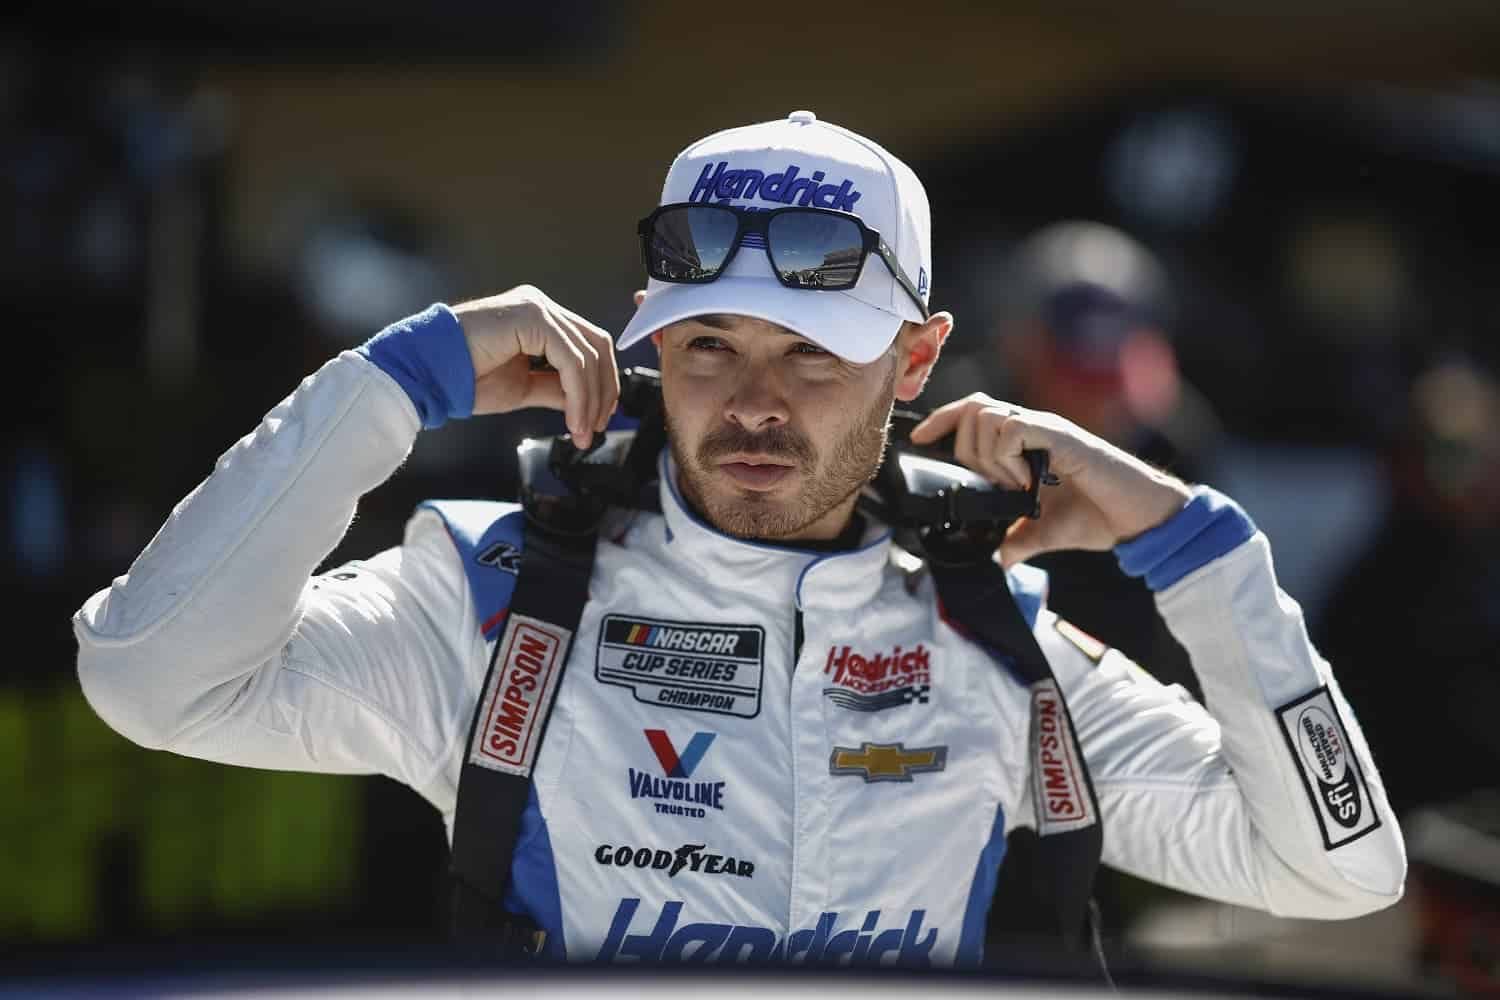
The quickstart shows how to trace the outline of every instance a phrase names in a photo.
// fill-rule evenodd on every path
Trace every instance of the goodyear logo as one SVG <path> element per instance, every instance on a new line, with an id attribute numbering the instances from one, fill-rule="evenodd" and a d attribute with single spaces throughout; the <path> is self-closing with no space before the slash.
<path id="1" fill-rule="evenodd" d="M 599 865 L 665 871 L 669 878 L 675 878 L 680 872 L 687 871 L 696 874 L 722 875 L 746 878 L 753 877 L 755 866 L 753 862 L 706 851 L 706 844 L 684 844 L 672 851 L 663 848 L 621 846 L 604 844 L 595 849 L 595 860 Z"/>
<path id="2" fill-rule="evenodd" d="M 887 744 L 865 743 L 859 748 L 834 747 L 830 760 L 830 773 L 834 775 L 859 775 L 868 783 L 887 781 L 911 782 L 915 773 L 941 771 L 946 767 L 947 746 L 937 746 L 907 749 L 903 743 Z"/>
<path id="3" fill-rule="evenodd" d="M 760 626 L 680 622 L 610 614 L 601 623 L 594 675 L 599 682 L 630 689 L 637 701 L 657 706 L 750 718 L 759 715 L 763 683 L 764 630 Z"/>

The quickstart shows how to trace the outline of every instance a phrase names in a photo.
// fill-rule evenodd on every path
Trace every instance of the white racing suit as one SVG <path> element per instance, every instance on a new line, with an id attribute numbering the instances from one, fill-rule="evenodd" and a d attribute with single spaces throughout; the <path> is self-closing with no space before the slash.
<path id="1" fill-rule="evenodd" d="M 878 524 L 857 550 L 833 554 L 743 542 L 715 532 L 683 505 L 667 469 L 659 513 L 612 512 L 537 766 L 507 899 L 548 931 L 546 954 L 577 960 L 742 960 L 966 964 L 979 960 L 986 913 L 1008 830 L 1037 825 L 1037 810 L 1087 805 L 1068 761 L 1033 759 L 1029 691 L 939 616 L 930 580 L 903 572 Z M 521 519 L 514 505 L 456 501 L 419 508 L 400 546 L 319 576 L 310 575 L 341 538 L 360 499 L 402 464 L 423 423 L 408 391 L 364 354 L 348 351 L 321 368 L 220 459 L 211 475 L 180 504 L 128 573 L 91 597 L 74 617 L 83 692 L 109 725 L 141 745 L 244 766 L 339 773 L 383 773 L 414 788 L 451 822 L 467 737 L 514 582 Z M 1365 742 L 1327 664 L 1309 644 L 1298 606 L 1277 588 L 1266 538 L 1220 497 L 1200 490 L 1199 498 L 1243 530 L 1226 552 L 1195 552 L 1186 510 L 1144 539 L 1147 563 L 1176 560 L 1181 578 L 1156 594 L 1159 609 L 1200 675 L 1209 710 L 1062 622 L 1043 605 L 1045 577 L 1022 567 L 1011 585 L 1066 696 L 1102 809 L 1104 863 L 1183 891 L 1292 916 L 1338 918 L 1367 913 L 1400 898 L 1405 848 Z M 511 670 L 486 706 L 478 739 L 501 753 L 532 737 L 537 690 L 558 675 L 544 644 L 504 655 Z"/>

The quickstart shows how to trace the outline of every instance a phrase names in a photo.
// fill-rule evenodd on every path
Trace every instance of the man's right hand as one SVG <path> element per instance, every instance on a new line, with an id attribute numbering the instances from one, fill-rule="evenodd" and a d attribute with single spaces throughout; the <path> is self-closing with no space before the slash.
<path id="1" fill-rule="evenodd" d="M 594 434 L 605 429 L 619 398 L 619 379 L 611 334 L 554 301 L 535 286 L 521 285 L 500 294 L 451 307 L 463 329 L 475 373 L 475 414 L 502 413 L 537 405 L 562 410 L 571 437 L 579 447 L 588 447 Z M 543 357 L 553 370 L 532 368 L 531 358 Z"/>

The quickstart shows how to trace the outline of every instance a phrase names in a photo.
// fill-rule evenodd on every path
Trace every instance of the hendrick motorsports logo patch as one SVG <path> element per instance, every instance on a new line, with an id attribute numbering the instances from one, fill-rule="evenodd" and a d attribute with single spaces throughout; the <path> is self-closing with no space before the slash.
<path id="1" fill-rule="evenodd" d="M 641 898 L 621 898 L 595 960 L 599 962 L 682 963 L 760 962 L 859 966 L 932 967 L 932 953 L 940 937 L 940 928 L 926 925 L 928 911 L 924 908 L 887 914 L 880 909 L 855 912 L 825 911 L 819 914 L 814 925 L 783 934 L 768 927 L 710 922 L 683 916 L 683 900 L 669 900 L 642 910 Z"/>
<path id="2" fill-rule="evenodd" d="M 595 671 L 597 681 L 631 689 L 637 700 L 648 704 L 750 718 L 759 715 L 762 694 L 764 630 L 758 626 L 687 623 L 608 614 L 600 629 Z"/>
<path id="3" fill-rule="evenodd" d="M 1349 748 L 1346 734 L 1327 688 L 1323 687 L 1278 709 L 1277 714 L 1289 747 L 1298 763 L 1327 849 L 1332 849 L 1357 839 L 1380 825 L 1366 782 Z"/>
<path id="4" fill-rule="evenodd" d="M 911 782 L 913 774 L 943 770 L 946 765 L 947 746 L 938 746 L 908 749 L 900 742 L 893 744 L 877 744 L 866 742 L 859 748 L 835 747 L 830 758 L 830 773 L 834 775 L 860 775 L 867 783 L 888 781 Z"/>
<path id="5" fill-rule="evenodd" d="M 899 644 L 889 651 L 863 655 L 848 645 L 831 648 L 825 665 L 825 676 L 831 677 L 833 686 L 823 688 L 825 697 L 842 708 L 867 713 L 914 704 L 928 704 L 931 687 L 931 667 L 929 651 L 919 642 L 913 649 L 905 650 Z"/>

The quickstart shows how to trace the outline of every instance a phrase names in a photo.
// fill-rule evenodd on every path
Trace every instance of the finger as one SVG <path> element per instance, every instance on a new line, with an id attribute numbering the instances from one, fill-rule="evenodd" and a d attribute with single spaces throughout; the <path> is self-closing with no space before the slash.
<path id="1" fill-rule="evenodd" d="M 579 334 L 593 350 L 598 362 L 593 366 L 598 394 L 595 398 L 594 418 L 590 426 L 599 431 L 605 428 L 616 407 L 619 396 L 619 379 L 618 364 L 614 349 L 614 338 L 608 331 L 567 307 L 558 305 L 558 309 L 572 322 Z"/>
<path id="2" fill-rule="evenodd" d="M 604 430 L 616 410 L 620 395 L 620 380 L 618 359 L 615 352 L 613 338 L 605 330 L 589 331 L 589 335 L 595 339 L 598 352 L 598 360 L 595 366 L 599 395 L 599 408 L 595 428 L 600 431 Z"/>
<path id="3" fill-rule="evenodd" d="M 975 464 L 971 467 L 980 472 L 992 483 L 1004 489 L 1021 490 L 1026 488 L 1029 479 L 1024 473 L 1019 476 L 1005 457 L 1006 429 L 1011 420 L 1008 415 L 994 409 L 986 409 L 976 415 L 973 447 L 976 453 Z"/>
<path id="4" fill-rule="evenodd" d="M 613 339 L 609 332 L 586 318 L 563 305 L 554 303 L 554 308 L 565 316 L 582 329 L 588 331 L 594 341 L 612 343 Z"/>
<path id="5" fill-rule="evenodd" d="M 976 447 L 976 418 L 978 414 L 977 408 L 971 405 L 961 410 L 954 431 L 954 457 L 966 467 L 979 471 L 979 457 Z"/>
<path id="6" fill-rule="evenodd" d="M 988 451 L 993 464 L 1003 471 L 1006 479 L 1014 484 L 1012 488 L 1025 490 L 1030 488 L 1032 476 L 1030 464 L 1025 459 L 1023 451 L 1027 446 L 1027 433 L 1029 429 L 1024 419 L 1011 414 L 998 421 L 996 437 Z"/>
<path id="7" fill-rule="evenodd" d="M 591 422 L 586 417 L 590 403 L 586 372 L 586 358 L 582 348 L 571 339 L 560 324 L 561 317 L 553 315 L 546 310 L 540 310 L 541 321 L 546 325 L 543 355 L 556 371 L 564 394 L 562 409 L 569 432 L 582 446 L 587 446 L 587 431 Z"/>
<path id="8" fill-rule="evenodd" d="M 915 426 L 909 435 L 913 443 L 922 444 L 937 440 L 956 429 L 967 408 L 975 404 L 970 399 L 961 399 L 943 405 L 936 409 Z"/>
<path id="9" fill-rule="evenodd" d="M 565 409 L 566 397 L 558 372 L 536 371 L 528 373 L 520 407 L 543 407 L 561 411 Z"/>
<path id="10" fill-rule="evenodd" d="M 1042 526 L 1039 521 L 1027 518 L 1020 518 L 1008 529 L 1000 549 L 1002 565 L 1007 569 L 1031 558 L 1043 551 L 1042 538 Z"/>
<path id="11" fill-rule="evenodd" d="M 559 324 L 578 347 L 583 357 L 582 379 L 585 390 L 580 416 L 582 423 L 581 431 L 593 432 L 597 430 L 607 386 L 602 374 L 605 366 L 601 356 L 601 347 L 596 336 L 571 314 L 561 311 L 557 318 Z M 605 344 L 603 352 L 608 353 L 609 349 Z"/>
<path id="12" fill-rule="evenodd" d="M 474 413 L 478 415 L 509 412 L 530 407 L 545 407 L 558 410 L 563 410 L 564 396 L 557 373 L 553 371 L 517 371 L 511 366 L 490 371 L 476 380 Z"/>
<path id="13" fill-rule="evenodd" d="M 617 409 L 620 396 L 620 387 L 618 362 L 611 343 L 601 355 L 600 376 L 603 383 L 601 395 L 601 410 L 597 430 L 602 431 L 606 428 Z"/>

